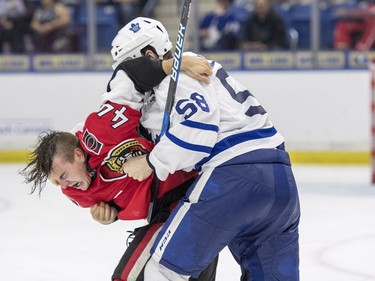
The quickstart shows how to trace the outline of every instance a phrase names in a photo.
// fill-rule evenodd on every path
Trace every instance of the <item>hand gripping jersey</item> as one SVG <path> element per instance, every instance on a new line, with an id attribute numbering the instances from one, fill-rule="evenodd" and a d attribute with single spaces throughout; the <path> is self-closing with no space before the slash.
<path id="1" fill-rule="evenodd" d="M 92 178 L 90 187 L 85 191 L 69 187 L 61 191 L 81 207 L 88 207 L 100 202 L 111 202 L 116 205 L 119 210 L 118 214 L 118 218 L 124 220 L 134 220 L 146 218 L 151 197 L 151 187 L 153 180 L 153 175 L 141 182 L 134 180 L 123 173 L 121 168 L 123 163 L 131 157 L 139 156 L 147 153 L 152 149 L 153 144 L 143 139 L 138 138 L 136 128 L 138 124 L 140 116 L 139 112 L 127 106 L 117 104 L 111 102 L 107 102 L 101 106 L 99 111 L 91 113 L 85 121 L 83 129 L 75 133 L 80 139 L 81 146 L 88 155 L 88 170 Z M 177 173 L 160 184 L 159 199 L 164 193 L 190 178 L 193 174 Z"/>
<path id="2" fill-rule="evenodd" d="M 169 131 L 159 141 L 159 137 L 169 83 L 169 77 L 165 78 L 159 86 L 154 88 L 155 94 L 152 98 L 149 107 L 144 107 L 142 112 L 141 125 L 147 129 L 154 141 L 158 142 L 149 156 L 148 160 L 154 168 L 159 179 L 163 180 L 170 174 L 178 170 L 184 170 L 189 171 L 193 169 L 203 170 L 207 167 L 216 167 L 228 160 L 250 151 L 263 148 L 275 148 L 284 142 L 283 138 L 276 130 L 271 123 L 265 110 L 248 90 L 225 71 L 219 63 L 211 62 L 213 74 L 209 85 L 200 83 L 181 72 L 176 94 L 174 107 L 170 117 L 171 123 Z"/>

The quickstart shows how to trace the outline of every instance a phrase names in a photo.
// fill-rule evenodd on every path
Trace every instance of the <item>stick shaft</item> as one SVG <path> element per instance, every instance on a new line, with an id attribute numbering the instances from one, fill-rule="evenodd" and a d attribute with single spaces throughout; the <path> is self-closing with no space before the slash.
<path id="1" fill-rule="evenodd" d="M 183 6 L 176 43 L 175 50 L 173 58 L 173 63 L 171 76 L 168 91 L 166 102 L 161 130 L 160 137 L 164 135 L 168 131 L 170 123 L 170 114 L 172 110 L 175 96 L 180 69 L 182 61 L 182 57 L 185 38 L 185 33 L 187 26 L 189 15 L 190 8 L 191 4 L 191 0 L 185 0 Z M 160 181 L 157 177 L 154 182 L 153 195 L 153 201 L 151 204 L 148 219 L 149 223 L 154 218 L 156 210 L 157 196 L 159 191 Z"/>
<path id="2" fill-rule="evenodd" d="M 191 0 L 185 0 L 183 6 L 176 43 L 175 50 L 173 58 L 173 63 L 172 70 L 166 102 L 162 126 L 161 130 L 160 137 L 166 133 L 169 128 L 170 122 L 170 117 L 169 117 L 173 107 L 176 90 L 182 61 L 183 50 L 185 39 L 185 34 L 187 26 L 189 15 L 190 8 L 191 4 Z"/>

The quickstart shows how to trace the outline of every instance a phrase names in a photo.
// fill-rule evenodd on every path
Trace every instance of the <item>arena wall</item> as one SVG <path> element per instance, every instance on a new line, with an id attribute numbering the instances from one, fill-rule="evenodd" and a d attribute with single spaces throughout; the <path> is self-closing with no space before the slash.
<path id="1" fill-rule="evenodd" d="M 371 117 L 371 98 L 370 75 L 367 70 L 334 70 L 303 71 L 230 71 L 238 80 L 249 88 L 252 94 L 264 105 L 277 129 L 285 136 L 287 148 L 292 152 L 293 159 L 304 162 L 306 157 L 312 161 L 322 161 L 335 158 L 335 162 L 350 163 L 368 163 L 370 151 L 371 135 L 370 123 Z M 2 107 L 0 118 L 0 162 L 17 161 L 24 158 L 25 153 L 35 142 L 39 133 L 45 130 L 70 130 L 88 114 L 98 108 L 101 93 L 105 91 L 112 72 L 77 72 L 75 73 L 9 73 L 0 75 L 0 99 Z"/>

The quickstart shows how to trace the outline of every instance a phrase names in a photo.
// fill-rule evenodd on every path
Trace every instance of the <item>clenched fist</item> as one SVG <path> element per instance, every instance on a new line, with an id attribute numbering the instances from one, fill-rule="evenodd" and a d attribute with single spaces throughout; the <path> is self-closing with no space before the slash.
<path id="1" fill-rule="evenodd" d="M 104 202 L 100 202 L 99 204 L 96 204 L 90 207 L 90 212 L 92 216 L 92 218 L 102 224 L 106 225 L 112 223 L 115 219 L 117 215 L 117 211 L 115 208 Z"/>
<path id="2" fill-rule="evenodd" d="M 141 181 L 145 180 L 147 178 L 151 175 L 153 171 L 151 167 L 149 166 L 147 161 L 146 159 L 146 155 L 141 155 L 143 156 L 133 157 L 129 159 L 123 164 L 122 168 L 124 172 L 125 173 L 130 177 L 136 180 Z"/>

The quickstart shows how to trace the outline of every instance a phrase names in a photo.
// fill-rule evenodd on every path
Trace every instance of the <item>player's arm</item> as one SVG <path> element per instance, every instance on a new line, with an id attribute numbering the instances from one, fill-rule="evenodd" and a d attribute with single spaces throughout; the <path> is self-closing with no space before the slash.
<path id="1" fill-rule="evenodd" d="M 143 104 L 144 93 L 151 90 L 162 82 L 166 75 L 171 73 L 172 65 L 172 60 L 168 60 L 164 61 L 146 56 L 122 62 L 115 70 L 107 86 L 107 91 L 101 95 L 101 103 L 103 104 L 107 101 L 111 101 L 128 106 L 136 110 L 140 111 Z M 189 75 L 198 80 L 206 83 L 210 82 L 208 76 L 211 75 L 212 71 L 208 61 L 201 57 L 190 55 L 184 55 L 181 68 Z"/>
<path id="2" fill-rule="evenodd" d="M 116 68 L 115 73 L 121 69 L 127 74 L 134 84 L 137 91 L 142 92 L 146 92 L 152 90 L 152 88 L 160 84 L 163 79 L 168 75 L 171 74 L 173 62 L 173 59 L 166 60 L 162 60 L 145 56 L 135 59 L 124 61 Z M 204 83 L 209 83 L 209 77 L 212 73 L 212 70 L 208 61 L 202 57 L 190 55 L 185 55 L 182 61 L 181 70 L 193 78 Z"/>

